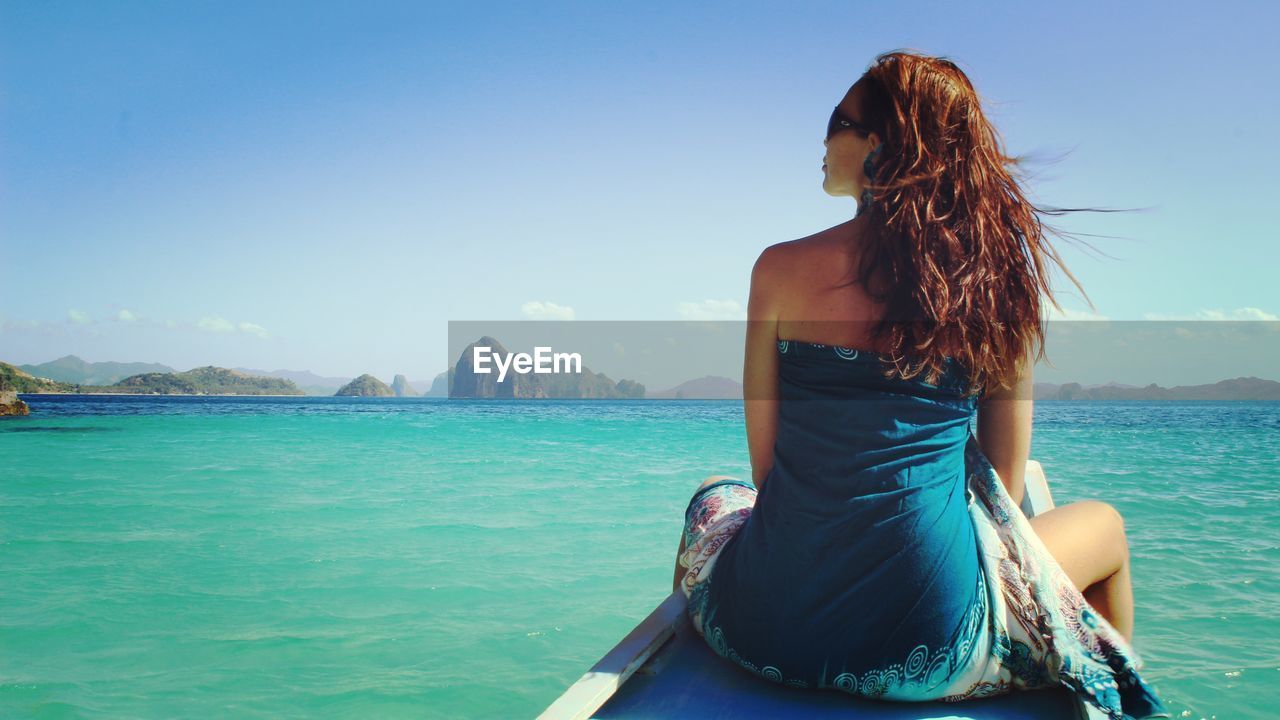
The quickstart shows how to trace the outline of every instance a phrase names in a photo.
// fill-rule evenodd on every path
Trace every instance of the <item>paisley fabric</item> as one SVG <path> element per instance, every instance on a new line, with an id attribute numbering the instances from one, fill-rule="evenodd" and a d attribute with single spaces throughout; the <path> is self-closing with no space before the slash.
<path id="1" fill-rule="evenodd" d="M 1017 508 L 971 432 L 977 401 L 967 395 L 963 369 L 953 364 L 937 383 L 884 378 L 885 357 L 846 348 L 780 341 L 778 429 L 774 465 L 758 493 L 753 483 L 730 478 L 701 489 L 689 501 L 685 516 L 684 591 L 692 624 L 717 654 L 766 679 L 794 687 L 829 688 L 869 698 L 904 701 L 959 700 L 1063 684 L 1113 719 L 1169 717 L 1161 702 L 1139 674 L 1143 661 L 1121 635 L 1085 601 Z"/>

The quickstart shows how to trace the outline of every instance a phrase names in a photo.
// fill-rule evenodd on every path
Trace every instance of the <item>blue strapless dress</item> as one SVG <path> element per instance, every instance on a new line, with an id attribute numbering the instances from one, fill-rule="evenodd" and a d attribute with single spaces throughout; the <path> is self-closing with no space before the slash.
<path id="1" fill-rule="evenodd" d="M 703 489 L 690 500 L 685 520 L 684 588 L 693 625 L 716 653 L 770 680 L 797 687 L 830 688 L 885 700 L 958 700 L 1063 683 L 1116 719 L 1169 716 L 1137 672 L 1143 662 L 1118 632 L 1087 604 L 1014 505 L 971 433 L 978 402 L 967 394 L 967 372 L 954 362 L 937 384 L 884 377 L 885 359 L 874 353 L 805 342 L 779 341 L 779 420 L 772 468 L 757 496 L 754 484 L 731 478 Z"/>

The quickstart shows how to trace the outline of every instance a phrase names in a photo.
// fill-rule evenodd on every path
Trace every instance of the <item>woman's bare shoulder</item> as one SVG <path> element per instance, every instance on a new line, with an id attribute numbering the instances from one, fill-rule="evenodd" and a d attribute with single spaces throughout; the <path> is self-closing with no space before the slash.
<path id="1" fill-rule="evenodd" d="M 801 238 L 776 243 L 764 248 L 756 262 L 755 270 L 776 277 L 780 274 L 786 276 L 793 276 L 793 271 L 799 268 L 811 268 L 816 264 L 836 260 L 836 256 L 847 257 L 849 245 L 849 235 L 846 222 Z"/>
<path id="2" fill-rule="evenodd" d="M 804 340 L 852 347 L 871 348 L 868 323 L 883 316 L 883 308 L 867 294 L 857 277 L 856 259 L 861 247 L 860 237 L 845 223 L 806 237 L 771 245 L 762 253 L 753 271 L 752 292 L 762 307 L 768 307 L 778 323 L 778 337 Z"/>

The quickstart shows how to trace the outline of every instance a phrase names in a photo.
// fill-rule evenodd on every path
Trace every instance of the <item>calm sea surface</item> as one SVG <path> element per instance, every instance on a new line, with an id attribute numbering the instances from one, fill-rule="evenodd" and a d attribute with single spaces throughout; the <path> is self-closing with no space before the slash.
<path id="1" fill-rule="evenodd" d="M 533 717 L 668 595 L 685 504 L 703 477 L 721 473 L 750 477 L 740 402 L 452 402 L 436 400 L 321 398 L 159 398 L 27 396 L 33 416 L 0 422 L 0 717 Z M 1178 718 L 1272 718 L 1280 710 L 1280 403 L 1037 403 L 1032 457 L 1042 462 L 1058 503 L 1100 497 L 1123 512 L 1132 549 L 1137 614 L 1136 646 L 1147 662 L 1145 676 Z"/>

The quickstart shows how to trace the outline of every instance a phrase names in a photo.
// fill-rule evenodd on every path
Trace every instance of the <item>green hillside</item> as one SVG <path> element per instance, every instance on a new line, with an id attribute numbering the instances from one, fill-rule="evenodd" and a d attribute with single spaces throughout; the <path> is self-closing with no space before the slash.
<path id="1" fill-rule="evenodd" d="M 182 395 L 304 395 L 293 382 L 285 379 L 261 377 L 223 368 L 207 366 L 179 373 L 153 372 L 134 375 L 109 385 L 83 385 L 38 378 L 12 365 L 0 361 L 0 389 L 11 389 L 21 393 L 104 393 Z"/>
<path id="2" fill-rule="evenodd" d="M 57 382 L 44 378 L 38 378 L 11 364 L 0 362 L 0 390 L 13 390 L 20 393 L 65 393 L 76 392 L 74 384 Z"/>
<path id="3" fill-rule="evenodd" d="M 180 373 L 146 373 L 127 378 L 114 385 L 82 388 L 81 392 L 125 392 L 145 394 L 260 395 L 304 395 L 302 391 L 290 380 L 249 375 L 238 371 L 212 366 L 205 366 Z"/>
<path id="4" fill-rule="evenodd" d="M 395 396 L 396 394 L 389 386 L 370 374 L 363 374 L 353 380 L 335 393 L 335 396 L 387 397 Z"/>
<path id="5" fill-rule="evenodd" d="M 18 367 L 33 376 L 46 378 L 61 382 L 82 385 L 112 385 L 127 377 L 148 373 L 172 373 L 177 372 L 173 368 L 157 363 L 133 362 L 129 363 L 111 362 L 87 362 L 74 355 L 68 355 L 56 360 L 35 365 L 23 365 Z"/>

